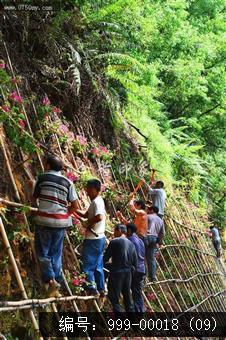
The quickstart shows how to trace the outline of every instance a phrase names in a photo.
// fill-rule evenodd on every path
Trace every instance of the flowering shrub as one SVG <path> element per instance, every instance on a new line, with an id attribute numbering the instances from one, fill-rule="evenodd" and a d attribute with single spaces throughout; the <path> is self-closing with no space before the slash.
<path id="1" fill-rule="evenodd" d="M 90 148 L 89 154 L 91 159 L 95 159 L 96 157 L 101 159 L 106 162 L 110 162 L 113 156 L 113 154 L 107 147 L 100 145 L 98 146 L 94 146 L 91 150 Z"/>
<path id="2" fill-rule="evenodd" d="M 157 300 L 156 299 L 156 295 L 153 293 L 148 293 L 147 296 L 148 300 L 153 301 Z"/>
<path id="3" fill-rule="evenodd" d="M 18 95 L 16 91 L 13 91 L 9 96 L 9 97 L 14 103 L 16 102 L 21 104 L 23 101 L 22 97 L 19 95 Z"/>
<path id="4" fill-rule="evenodd" d="M 15 93 L 17 92 L 13 92 L 10 96 L 14 103 L 10 105 L 10 102 L 5 102 L 0 108 L 0 120 L 4 125 L 7 135 L 14 144 L 22 148 L 25 153 L 31 153 L 36 151 L 36 146 L 31 136 L 26 133 L 26 128 L 25 117 L 21 107 L 22 98 Z"/>
<path id="5" fill-rule="evenodd" d="M 84 290 L 83 287 L 85 284 L 86 283 L 85 274 L 80 274 L 76 272 L 73 272 L 73 276 L 71 280 L 71 284 L 75 293 L 79 293 L 83 291 Z"/>
<path id="6" fill-rule="evenodd" d="M 47 96 L 43 98 L 42 103 L 42 104 L 37 106 L 37 112 L 38 118 L 42 123 L 44 118 L 45 119 L 48 118 L 49 114 L 50 116 L 53 111 L 52 108 L 50 104 L 50 102 Z"/>
<path id="7" fill-rule="evenodd" d="M 68 171 L 66 174 L 66 177 L 73 182 L 77 181 L 79 177 L 75 175 L 71 172 Z"/>
<path id="8" fill-rule="evenodd" d="M 42 101 L 42 104 L 45 106 L 49 106 L 50 105 L 50 101 L 48 97 L 46 96 L 45 96 Z"/>
<path id="9" fill-rule="evenodd" d="M 86 149 L 88 145 L 87 140 L 84 136 L 80 135 L 76 135 L 75 138 L 72 143 L 73 149 L 75 153 L 80 154 L 81 154 L 86 151 Z"/>

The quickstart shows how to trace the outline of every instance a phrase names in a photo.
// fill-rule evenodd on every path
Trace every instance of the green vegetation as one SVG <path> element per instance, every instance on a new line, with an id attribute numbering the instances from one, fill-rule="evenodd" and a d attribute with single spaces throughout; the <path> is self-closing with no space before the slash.
<path id="1" fill-rule="evenodd" d="M 165 180 L 169 191 L 173 184 L 192 201 L 202 209 L 207 209 L 213 219 L 221 226 L 225 210 L 225 132 L 224 95 L 225 75 L 224 58 L 225 53 L 223 35 L 225 29 L 223 0 L 198 0 L 194 1 L 176 0 L 161 1 L 135 0 L 69 0 L 61 4 L 61 9 L 48 15 L 44 13 L 19 13 L 18 18 L 22 31 L 27 33 L 22 45 L 34 60 L 34 66 L 45 78 L 39 78 L 41 87 L 56 94 L 51 96 L 56 100 L 63 92 L 66 98 L 71 98 L 70 105 L 66 102 L 67 117 L 78 111 L 85 112 L 84 117 L 95 118 L 99 125 L 98 136 L 107 134 L 102 127 L 107 129 L 112 142 L 117 135 L 122 151 L 127 153 L 124 161 L 139 164 L 141 158 L 148 158 L 148 166 L 158 169 L 158 176 Z M 140 155 L 132 151 L 126 138 L 124 132 L 129 133 L 137 142 Z M 44 121 L 48 104 L 44 102 L 44 106 L 38 107 L 38 119 Z M 14 137 L 18 145 L 23 144 L 28 135 L 20 135 L 18 130 Z M 21 104 L 17 102 L 12 112 L 12 118 L 23 120 L 17 109 Z M 84 153 L 85 146 L 78 139 L 75 144 L 76 153 Z M 58 138 L 62 146 L 67 139 L 64 134 Z M 3 83 L 10 82 L 2 71 Z M 70 109 L 75 101 L 79 101 L 76 108 Z M 110 112 L 112 126 L 107 125 Z M 103 158 L 110 159 L 112 154 L 106 154 Z M 39 28 L 35 31 L 32 22 Z M 7 126 L 6 115 L 2 115 Z M 82 115 L 76 118 L 80 123 Z M 63 115 L 65 110 L 61 105 Z M 93 96 L 94 100 L 88 101 Z"/>
<path id="2" fill-rule="evenodd" d="M 160 1 L 141 1 L 137 0 L 117 1 L 102 1 L 80 1 L 80 8 L 83 14 L 84 37 L 82 41 L 84 49 L 93 73 L 103 77 L 104 89 L 114 104 L 114 119 L 121 121 L 125 119 L 136 127 L 145 137 L 139 136 L 139 143 L 147 146 L 147 152 L 150 164 L 159 170 L 159 176 L 164 177 L 169 186 L 173 182 L 196 204 L 212 209 L 212 217 L 219 222 L 223 219 L 225 199 L 225 145 L 224 141 L 226 122 L 224 111 L 224 86 L 225 82 L 223 33 L 225 28 L 223 12 L 224 1 L 189 1 L 182 0 Z"/>

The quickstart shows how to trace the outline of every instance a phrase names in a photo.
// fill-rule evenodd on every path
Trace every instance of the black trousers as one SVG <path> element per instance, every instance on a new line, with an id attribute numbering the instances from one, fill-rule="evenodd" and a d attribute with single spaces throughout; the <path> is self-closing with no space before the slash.
<path id="1" fill-rule="evenodd" d="M 132 299 L 130 291 L 132 278 L 131 272 L 123 272 L 119 273 L 110 273 L 108 281 L 108 296 L 113 308 L 114 313 L 119 313 L 123 311 L 119 302 L 120 296 L 122 293 L 125 310 L 127 313 L 135 311 L 134 310 L 134 308 Z"/>
<path id="2" fill-rule="evenodd" d="M 143 273 L 138 272 L 134 272 L 132 276 L 132 282 L 131 287 L 133 300 L 134 302 L 135 312 L 139 313 L 143 313 L 145 311 L 144 302 L 142 294 L 143 284 L 144 286 L 144 280 L 145 274 Z"/>

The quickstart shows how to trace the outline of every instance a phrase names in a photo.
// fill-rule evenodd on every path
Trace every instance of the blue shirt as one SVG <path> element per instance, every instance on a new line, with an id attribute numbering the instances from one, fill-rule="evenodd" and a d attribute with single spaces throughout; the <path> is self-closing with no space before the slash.
<path id="1" fill-rule="evenodd" d="M 215 241 L 220 241 L 220 235 L 218 229 L 215 227 L 211 229 L 210 232 L 212 235 L 212 239 Z"/>
<path id="2" fill-rule="evenodd" d="M 138 264 L 137 269 L 136 271 L 141 273 L 145 273 L 145 247 L 143 242 L 141 238 L 139 238 L 137 234 L 135 234 L 135 233 L 131 236 L 127 238 L 134 244 L 136 251 L 138 259 Z"/>

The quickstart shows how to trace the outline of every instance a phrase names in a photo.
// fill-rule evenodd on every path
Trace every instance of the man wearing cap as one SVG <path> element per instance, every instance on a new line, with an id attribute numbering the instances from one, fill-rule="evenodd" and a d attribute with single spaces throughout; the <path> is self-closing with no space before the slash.
<path id="1" fill-rule="evenodd" d="M 114 231 L 114 239 L 110 242 L 108 247 L 105 252 L 104 257 L 104 263 L 108 262 L 111 258 L 110 273 L 108 283 L 108 297 L 111 302 L 113 307 L 113 311 L 116 313 L 123 312 L 119 302 L 120 295 L 122 292 L 124 304 L 126 312 L 133 312 L 134 308 L 132 299 L 130 291 L 132 278 L 132 272 L 137 269 L 138 261 L 135 247 L 133 243 L 126 238 L 127 230 L 126 226 L 122 224 L 117 224 Z"/>

